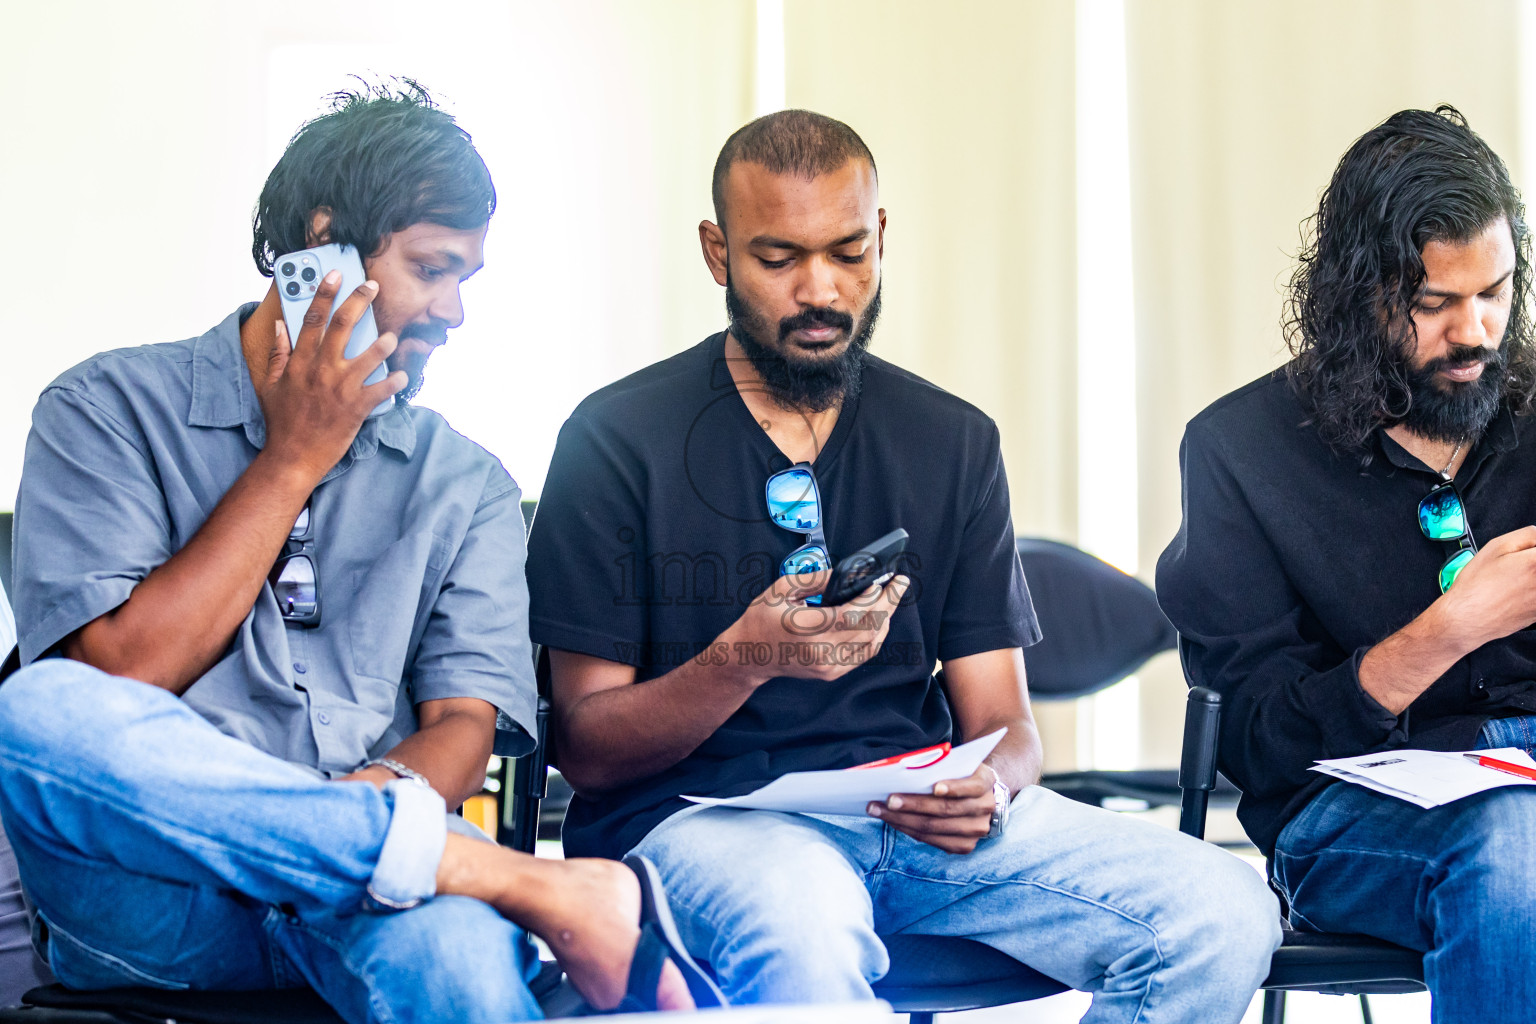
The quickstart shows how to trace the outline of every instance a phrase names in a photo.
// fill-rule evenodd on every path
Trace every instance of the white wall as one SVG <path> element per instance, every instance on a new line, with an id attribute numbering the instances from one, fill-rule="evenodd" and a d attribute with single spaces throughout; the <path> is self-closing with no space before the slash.
<path id="1" fill-rule="evenodd" d="M 8 243 L 0 253 L 0 276 L 9 300 L 5 370 L 0 376 L 0 508 L 9 508 L 16 491 L 31 406 L 49 379 L 98 350 L 196 336 L 267 287 L 251 262 L 249 219 L 262 182 L 293 132 L 351 72 L 412 74 L 430 87 L 474 137 L 498 187 L 500 206 L 487 242 L 487 268 L 465 287 L 466 323 L 434 358 L 420 399 L 497 454 L 531 494 L 540 489 L 556 429 L 572 406 L 590 390 L 723 327 L 723 302 L 697 254 L 695 224 L 709 213 L 709 175 L 718 145 L 751 114 L 753 5 L 705 0 L 564 0 L 560 3 L 212 3 L 169 0 L 140 4 L 58 0 L 7 7 L 0 30 L 0 92 L 9 97 L 0 170 L 0 216 Z"/>

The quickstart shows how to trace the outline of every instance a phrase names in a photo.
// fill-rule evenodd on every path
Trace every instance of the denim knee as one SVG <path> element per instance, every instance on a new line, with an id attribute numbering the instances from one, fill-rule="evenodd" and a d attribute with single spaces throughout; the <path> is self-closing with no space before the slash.
<path id="1" fill-rule="evenodd" d="M 1467 885 L 1469 906 L 1461 909 L 1495 921 L 1509 915 L 1514 908 L 1536 907 L 1536 854 L 1532 853 L 1536 834 L 1536 793 L 1526 787 L 1509 787 L 1491 791 L 1463 802 L 1450 829 L 1455 841 L 1443 864 L 1444 880 L 1459 888 Z"/>
<path id="2" fill-rule="evenodd" d="M 144 714 L 146 702 L 176 699 L 165 691 L 130 680 L 114 677 L 83 663 L 63 658 L 48 658 L 25 667 L 0 686 L 0 747 L 26 760 L 48 763 L 67 762 L 90 756 L 113 737 L 130 717 Z"/>
<path id="3" fill-rule="evenodd" d="M 1266 973 L 1270 959 L 1282 939 L 1279 903 L 1262 875 L 1241 859 L 1215 847 L 1208 847 L 1205 856 L 1187 867 L 1200 883 L 1177 913 L 1187 918 L 1186 930 L 1203 950 L 1212 950 L 1228 961 L 1247 960 Z"/>

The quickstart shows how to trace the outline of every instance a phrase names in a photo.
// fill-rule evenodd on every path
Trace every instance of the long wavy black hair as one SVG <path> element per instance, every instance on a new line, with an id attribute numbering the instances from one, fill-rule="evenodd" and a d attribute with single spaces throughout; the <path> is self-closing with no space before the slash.
<path id="1" fill-rule="evenodd" d="M 1289 379 L 1324 441 L 1337 452 L 1370 460 L 1369 437 L 1377 427 L 1403 421 L 1412 404 L 1407 371 L 1417 343 L 1411 313 L 1425 284 L 1422 250 L 1431 241 L 1466 243 L 1502 217 L 1511 229 L 1516 256 L 1511 309 L 1503 342 L 1506 399 L 1517 414 L 1529 413 L 1536 399 L 1536 356 L 1528 302 L 1531 285 L 1530 248 L 1523 204 L 1502 161 L 1450 105 L 1430 111 L 1410 109 L 1395 114 L 1357 140 L 1342 158 L 1314 216 L 1304 226 L 1303 249 L 1291 281 L 1282 325 L 1293 357 L 1287 368 Z"/>

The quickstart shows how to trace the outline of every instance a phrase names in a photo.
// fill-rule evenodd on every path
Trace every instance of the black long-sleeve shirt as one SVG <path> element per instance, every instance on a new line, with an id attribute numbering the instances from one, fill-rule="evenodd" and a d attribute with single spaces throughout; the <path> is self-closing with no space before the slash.
<path id="1" fill-rule="evenodd" d="M 1337 456 L 1321 440 L 1280 370 L 1217 401 L 1189 422 L 1182 445 L 1183 519 L 1179 532 L 1158 561 L 1157 590 L 1163 609 L 1185 640 L 1188 679 L 1221 692 L 1224 708 L 1219 745 L 1219 768 L 1244 791 L 1237 814 L 1248 834 L 1267 856 L 1284 827 L 1331 780 L 1307 769 L 1317 760 L 1403 747 L 1445 750 L 1468 749 L 1487 719 L 1536 711 L 1536 630 L 1526 629 L 1487 644 L 1458 661 L 1401 714 L 1393 716 L 1362 689 L 1357 672 L 1364 653 L 1420 615 L 1439 595 L 1437 573 L 1452 547 L 1426 538 L 1417 524 L 1417 504 L 1440 480 L 1437 468 L 1427 467 L 1379 429 L 1371 439 L 1372 461 L 1362 470 L 1360 457 Z M 1472 448 L 1455 479 L 1477 543 L 1536 522 L 1536 446 L 1531 417 L 1515 417 L 1506 408 Z"/>

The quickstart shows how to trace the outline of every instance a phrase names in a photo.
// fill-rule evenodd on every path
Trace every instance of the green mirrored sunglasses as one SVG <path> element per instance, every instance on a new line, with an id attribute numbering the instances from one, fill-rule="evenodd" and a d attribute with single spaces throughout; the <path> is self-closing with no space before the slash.
<path id="1" fill-rule="evenodd" d="M 1449 589 L 1463 568 L 1472 560 L 1478 549 L 1470 529 L 1466 512 L 1459 494 L 1453 484 L 1448 479 L 1434 488 L 1418 505 L 1418 520 L 1423 534 L 1431 540 L 1457 544 L 1457 549 L 1449 555 L 1439 571 L 1439 584 L 1442 594 Z"/>

